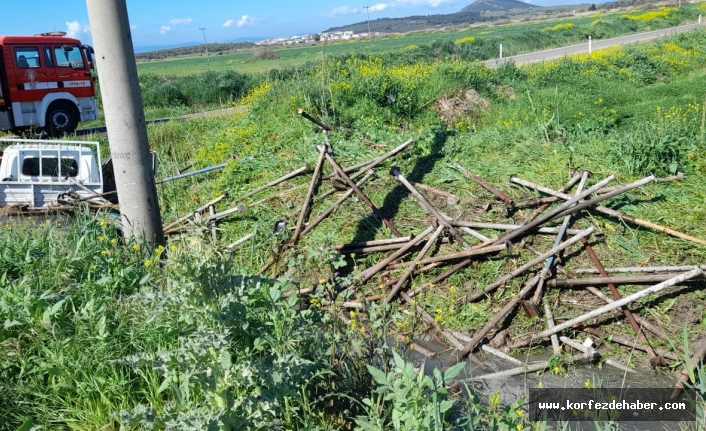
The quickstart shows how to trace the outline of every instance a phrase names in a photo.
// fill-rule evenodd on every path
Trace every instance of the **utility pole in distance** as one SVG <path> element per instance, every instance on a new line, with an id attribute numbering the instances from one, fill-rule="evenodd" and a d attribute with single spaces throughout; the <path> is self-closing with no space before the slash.
<path id="1" fill-rule="evenodd" d="M 366 9 L 367 15 L 367 22 L 368 30 L 369 46 L 371 43 L 371 33 L 369 15 L 369 10 L 371 6 L 372 5 L 368 5 L 366 6 L 362 6 Z"/>
<path id="2" fill-rule="evenodd" d="M 210 59 L 207 46 L 206 38 L 205 33 L 206 27 L 200 27 L 199 29 L 202 31 L 204 40 L 204 44 L 207 57 L 207 61 L 210 62 Z"/>
<path id="3" fill-rule="evenodd" d="M 153 245 L 165 243 L 158 199 L 144 115 L 127 10 L 126 0 L 86 0 L 89 19 L 91 25 L 105 118 L 119 199 L 123 233 L 126 239 L 135 238 L 138 242 L 145 241 Z"/>

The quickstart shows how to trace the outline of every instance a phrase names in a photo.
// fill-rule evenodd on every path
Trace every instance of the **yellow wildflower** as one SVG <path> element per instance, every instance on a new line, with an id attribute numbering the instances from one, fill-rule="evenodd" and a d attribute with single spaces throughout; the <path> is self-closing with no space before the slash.
<path id="1" fill-rule="evenodd" d="M 101 253 L 101 255 L 106 255 L 109 253 L 105 250 L 102 250 Z"/>
<path id="2" fill-rule="evenodd" d="M 99 223 L 101 227 L 106 227 L 107 225 L 107 221 L 105 220 L 101 220 L 100 223 Z"/>
<path id="3" fill-rule="evenodd" d="M 138 251 L 140 250 L 140 246 L 139 244 L 135 244 L 132 246 L 133 250 Z"/>
<path id="4" fill-rule="evenodd" d="M 152 259 L 147 259 L 144 263 L 145 266 L 148 267 L 149 267 L 154 263 Z"/>
<path id="5" fill-rule="evenodd" d="M 155 254 L 159 255 L 164 251 L 164 247 L 162 245 L 158 245 L 155 249 Z"/>
<path id="6" fill-rule="evenodd" d="M 586 382 L 585 380 L 584 384 L 586 388 L 590 388 L 591 387 L 591 383 L 590 379 L 586 379 Z"/>
<path id="7" fill-rule="evenodd" d="M 105 240 L 106 239 L 102 236 L 98 236 L 98 238 L 97 238 L 99 242 L 101 242 Z"/>
<path id="8" fill-rule="evenodd" d="M 113 243 L 113 245 L 117 243 L 117 239 L 114 238 L 110 241 L 112 245 Z"/>

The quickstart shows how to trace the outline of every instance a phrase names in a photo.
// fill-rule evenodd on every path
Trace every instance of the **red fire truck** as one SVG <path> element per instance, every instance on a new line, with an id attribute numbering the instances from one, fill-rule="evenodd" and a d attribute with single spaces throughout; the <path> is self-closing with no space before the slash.
<path id="1" fill-rule="evenodd" d="M 64 32 L 53 32 L 32 36 L 0 36 L 0 130 L 18 132 L 32 128 L 46 131 L 49 135 L 56 136 L 73 133 L 81 121 L 95 120 L 97 116 L 94 81 L 92 75 L 92 47 L 81 44 L 79 40 L 66 37 Z"/>

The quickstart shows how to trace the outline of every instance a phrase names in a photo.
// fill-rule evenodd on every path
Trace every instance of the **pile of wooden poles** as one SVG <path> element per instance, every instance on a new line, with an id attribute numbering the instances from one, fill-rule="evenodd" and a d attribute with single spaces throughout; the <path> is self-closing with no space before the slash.
<path id="1" fill-rule="evenodd" d="M 509 182 L 547 196 L 517 202 L 456 162 L 454 167 L 493 196 L 497 204 L 504 205 L 509 213 L 535 208 L 533 212 L 514 224 L 454 219 L 438 209 L 427 196 L 440 197 L 459 205 L 471 204 L 478 208 L 487 208 L 453 193 L 410 181 L 399 168 L 393 167 L 389 172 L 411 195 L 428 215 L 429 224 L 417 232 L 402 232 L 380 210 L 360 188 L 374 173 L 374 168 L 407 148 L 413 141 L 408 141 L 382 156 L 347 168 L 342 167 L 331 153 L 327 125 L 300 110 L 300 114 L 321 128 L 325 142 L 316 146 L 318 156 L 288 244 L 293 249 L 301 237 L 314 229 L 350 196 L 356 195 L 389 230 L 390 239 L 338 245 L 334 248 L 343 254 L 357 256 L 384 253 L 375 264 L 357 273 L 354 283 L 341 287 L 355 297 L 336 305 L 363 313 L 371 301 L 404 301 L 424 319 L 432 330 L 453 349 L 451 365 L 467 358 L 482 363 L 473 353 L 481 349 L 517 365 L 518 361 L 508 356 L 507 351 L 550 339 L 555 352 L 565 349 L 578 352 L 565 360 L 596 359 L 601 356 L 590 344 L 578 342 L 569 336 L 582 331 L 594 337 L 605 338 L 647 353 L 653 368 L 684 357 L 673 353 L 652 348 L 652 336 L 669 342 L 669 336 L 656 324 L 631 312 L 630 304 L 649 295 L 669 292 L 676 286 L 703 279 L 706 266 L 674 266 L 643 268 L 604 268 L 588 238 L 598 234 L 595 227 L 585 223 L 593 218 L 583 216 L 580 228 L 572 219 L 580 212 L 599 214 L 630 224 L 657 231 L 700 245 L 706 245 L 704 240 L 630 215 L 603 205 L 606 200 L 652 183 L 681 180 L 682 174 L 666 178 L 657 178 L 651 175 L 629 184 L 610 186 L 616 176 L 610 175 L 589 186 L 590 171 L 582 170 L 574 173 L 566 185 L 557 191 L 512 175 Z M 469 335 L 441 327 L 437 320 L 413 298 L 462 270 L 472 272 L 479 259 L 505 258 L 522 246 L 536 256 L 479 289 L 467 290 L 457 301 L 457 306 L 488 298 L 500 287 L 508 288 L 511 280 L 524 276 L 524 284 L 484 327 Z M 544 295 L 547 289 L 575 288 L 580 286 L 606 305 L 562 321 L 553 319 L 552 306 Z M 503 346 L 492 346 L 487 342 L 500 332 L 497 328 L 520 306 L 531 316 L 543 319 L 547 324 L 545 330 L 512 340 Z M 166 233 L 178 232 L 187 222 L 200 214 L 211 223 L 247 208 L 242 205 L 216 213 L 213 206 L 226 196 L 222 196 L 165 226 Z M 575 271 L 572 278 L 564 277 L 559 258 L 575 245 L 580 246 L 596 267 Z M 635 335 L 633 340 L 603 331 L 587 324 L 588 320 L 625 317 Z M 333 204 L 310 220 L 311 204 L 315 196 L 318 202 L 340 190 L 345 190 Z M 238 198 L 238 202 L 266 189 L 310 170 L 307 165 Z M 514 369 L 479 378 L 492 378 L 546 368 L 548 363 L 521 364 Z M 554 235 L 553 245 L 544 251 L 534 248 L 528 240 L 534 235 Z M 693 367 L 706 353 L 706 338 L 696 345 L 689 363 Z M 623 298 L 616 286 L 646 284 L 651 286 Z M 338 186 L 317 196 L 320 183 L 326 178 Z M 605 363 L 630 373 L 634 370 L 609 358 Z M 412 279 L 426 273 L 427 281 L 412 289 Z M 254 236 L 250 234 L 227 247 L 231 250 Z M 324 162 L 329 164 L 333 172 L 322 176 Z M 274 256 L 259 272 L 263 273 L 277 260 Z M 579 278 L 583 273 L 600 277 Z M 494 236 L 486 236 L 489 231 L 500 232 Z M 596 286 L 608 286 L 607 293 Z"/>

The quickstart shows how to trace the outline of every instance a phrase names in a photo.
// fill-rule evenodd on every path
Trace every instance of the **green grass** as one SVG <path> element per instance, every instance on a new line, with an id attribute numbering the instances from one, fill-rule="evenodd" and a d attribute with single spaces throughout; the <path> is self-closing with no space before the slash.
<path id="1" fill-rule="evenodd" d="M 425 376 L 398 362 L 387 362 L 390 352 L 383 347 L 391 330 L 424 332 L 426 323 L 397 303 L 383 308 L 372 304 L 365 315 L 318 308 L 323 301 L 353 299 L 334 292 L 334 286 L 354 285 L 358 294 L 380 294 L 380 279 L 357 287 L 356 274 L 379 260 L 380 256 L 340 256 L 327 246 L 391 235 L 360 200 L 349 199 L 293 249 L 287 247 L 291 229 L 281 236 L 271 234 L 275 222 L 288 217 L 290 228 L 295 222 L 310 179 L 305 174 L 244 201 L 249 209 L 218 224 L 218 240 L 212 241 L 209 227 L 198 223 L 187 234 L 170 238 L 165 248 L 152 251 L 144 244 L 123 243 L 106 214 L 77 214 L 76 220 L 33 227 L 21 224 L 4 224 L 0 245 L 0 429 L 29 429 L 34 425 L 58 429 L 390 429 L 397 420 L 407 429 L 432 429 L 431 423 L 447 423 L 445 429 L 530 429 L 516 405 L 483 404 L 474 396 L 449 408 L 450 395 L 439 387 L 444 375 Z M 455 160 L 519 201 L 537 195 L 507 182 L 511 174 L 557 188 L 567 182 L 569 170 L 585 166 L 595 174 L 592 183 L 613 172 L 625 184 L 651 171 L 665 176 L 677 169 L 685 173 L 684 182 L 650 185 L 606 203 L 648 220 L 704 238 L 706 147 L 700 130 L 706 92 L 703 68 L 706 33 L 701 30 L 654 42 L 535 65 L 490 69 L 460 57 L 406 61 L 363 56 L 323 59 L 292 74 L 251 81 L 244 97 L 229 101 L 247 108 L 230 116 L 150 125 L 149 141 L 160 157 L 158 177 L 165 177 L 192 163 L 195 169 L 227 161 L 226 169 L 161 185 L 158 190 L 164 220 L 168 222 L 226 191 L 230 195 L 217 209 L 234 207 L 245 193 L 317 158 L 314 146 L 323 139 L 314 126 L 296 114 L 299 106 L 334 127 L 329 137 L 337 160 L 345 166 L 375 157 L 413 137 L 415 145 L 381 166 L 363 189 L 405 234 L 421 232 L 433 219 L 386 172 L 397 165 L 405 176 L 484 203 L 495 199 L 452 167 Z M 487 322 L 516 293 L 522 278 L 507 284 L 486 300 L 457 307 L 458 295 L 480 288 L 534 256 L 517 246 L 512 252 L 481 259 L 476 269 L 461 271 L 417 298 L 418 303 L 447 327 L 471 333 Z M 704 263 L 705 248 L 601 216 L 584 213 L 575 219 L 580 226 L 595 225 L 606 234 L 593 245 L 606 266 Z M 700 320 L 686 324 L 684 311 L 666 298 L 657 298 L 635 310 L 644 317 L 658 319 L 667 333 L 687 345 L 703 337 L 706 298 L 697 288 L 681 293 Z M 507 222 L 521 219 L 528 211 L 507 215 L 497 203 L 488 214 L 474 206 L 429 197 L 439 209 L 458 218 Z M 315 291 L 310 298 L 290 296 L 289 276 Z M 575 248 L 565 263 L 567 270 L 591 265 Z M 256 236 L 230 255 L 222 247 L 253 231 Z M 538 322 L 518 313 L 513 324 L 519 330 L 531 330 Z M 444 97 L 456 99 L 456 109 L 440 115 L 437 101 Z M 262 278 L 252 277 L 273 255 L 277 263 Z M 401 420 L 397 414 L 405 404 L 421 414 Z M 316 198 L 312 218 L 334 201 Z M 554 238 L 536 238 L 533 247 L 547 250 Z M 691 380 L 704 394 L 702 367 Z M 412 290 L 439 272 L 413 278 Z M 608 330 L 630 336 L 626 325 L 613 325 Z M 620 290 L 626 294 L 638 288 L 628 285 Z M 566 306 L 561 314 L 578 313 Z"/>

